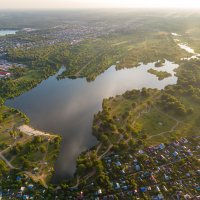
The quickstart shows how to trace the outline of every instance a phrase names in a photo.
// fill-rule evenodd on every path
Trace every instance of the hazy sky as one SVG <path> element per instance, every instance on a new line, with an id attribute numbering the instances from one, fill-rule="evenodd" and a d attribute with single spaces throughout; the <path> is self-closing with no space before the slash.
<path id="1" fill-rule="evenodd" d="M 139 7 L 144 8 L 148 7 L 149 8 L 159 7 L 168 8 L 200 8 L 200 0 L 0 0 L 0 9 L 24 9 L 28 8 L 31 9 L 51 9 L 56 8 L 54 9 L 63 8 L 61 9 L 70 8 L 137 8 Z"/>

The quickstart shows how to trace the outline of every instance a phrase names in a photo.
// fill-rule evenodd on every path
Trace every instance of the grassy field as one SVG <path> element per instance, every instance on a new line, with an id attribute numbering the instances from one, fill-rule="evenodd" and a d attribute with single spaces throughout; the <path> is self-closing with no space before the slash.
<path id="1" fill-rule="evenodd" d="M 143 131 L 150 136 L 159 134 L 160 133 L 164 132 L 169 131 L 171 127 L 173 127 L 176 123 L 176 121 L 169 116 L 164 114 L 163 112 L 159 112 L 161 111 L 155 107 L 152 107 L 150 111 L 149 112 L 142 115 L 138 120 L 138 121 L 141 125 L 142 123 Z"/>

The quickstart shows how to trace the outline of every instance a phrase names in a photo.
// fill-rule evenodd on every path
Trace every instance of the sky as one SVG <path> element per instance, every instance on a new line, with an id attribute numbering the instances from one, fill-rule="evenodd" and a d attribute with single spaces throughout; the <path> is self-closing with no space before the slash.
<path id="1" fill-rule="evenodd" d="M 79 8 L 77 9 L 84 8 L 181 8 L 200 8 L 200 0 L 0 0 L 0 9 L 62 9 Z"/>

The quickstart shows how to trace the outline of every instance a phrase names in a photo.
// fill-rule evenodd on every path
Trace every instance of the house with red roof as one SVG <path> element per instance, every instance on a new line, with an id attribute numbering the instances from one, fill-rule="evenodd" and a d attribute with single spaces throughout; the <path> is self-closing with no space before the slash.
<path id="1" fill-rule="evenodd" d="M 3 71 L 0 71 L 0 78 L 5 78 L 11 76 L 11 73 Z"/>

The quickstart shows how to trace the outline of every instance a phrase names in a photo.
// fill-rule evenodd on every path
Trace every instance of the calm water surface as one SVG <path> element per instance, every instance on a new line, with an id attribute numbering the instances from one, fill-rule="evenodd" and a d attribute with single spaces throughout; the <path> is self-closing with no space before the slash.
<path id="1" fill-rule="evenodd" d="M 35 88 L 12 100 L 8 100 L 5 104 L 17 108 L 27 114 L 31 121 L 31 124 L 34 128 L 49 132 L 58 133 L 62 135 L 63 141 L 62 139 L 61 151 L 55 166 L 55 175 L 53 179 L 57 182 L 67 177 L 72 176 L 75 171 L 75 161 L 79 154 L 97 143 L 97 140 L 92 136 L 91 129 L 94 114 L 101 110 L 102 100 L 109 97 L 124 93 L 125 91 L 135 89 L 140 89 L 144 87 L 162 89 L 167 85 L 172 84 L 176 84 L 177 78 L 174 74 L 173 70 L 179 66 L 167 61 L 166 61 L 165 66 L 160 68 L 155 68 L 153 63 L 146 65 L 141 64 L 139 67 L 135 68 L 116 71 L 114 66 L 112 66 L 102 74 L 97 77 L 95 81 L 91 82 L 87 82 L 85 78 L 81 78 L 73 80 L 67 78 L 59 81 L 56 79 L 57 75 L 50 77 Z M 167 71 L 174 75 L 161 81 L 159 81 L 157 77 L 147 72 L 147 70 L 151 68 Z"/>
<path id="2" fill-rule="evenodd" d="M 178 39 L 182 36 L 176 33 L 171 33 L 172 35 L 173 36 L 177 38 L 174 38 L 174 40 L 180 48 L 191 54 L 193 54 L 192 56 L 185 58 L 180 59 L 183 60 L 187 60 L 196 59 L 200 59 L 200 54 L 195 52 L 194 49 L 193 50 L 190 46 L 189 47 L 187 43 L 181 43 L 180 39 Z"/>
<path id="3" fill-rule="evenodd" d="M 11 34 L 16 34 L 17 30 L 0 30 L 0 36 L 3 36 Z"/>

